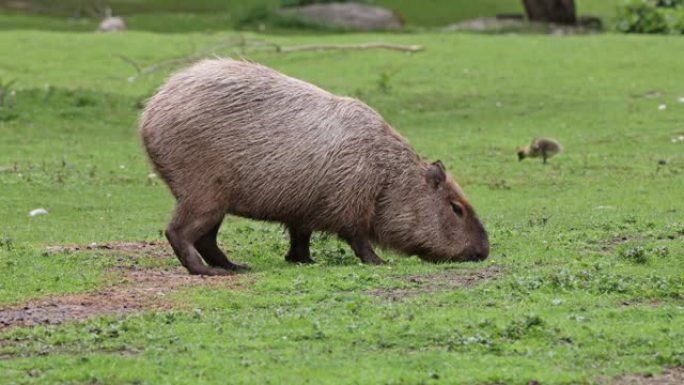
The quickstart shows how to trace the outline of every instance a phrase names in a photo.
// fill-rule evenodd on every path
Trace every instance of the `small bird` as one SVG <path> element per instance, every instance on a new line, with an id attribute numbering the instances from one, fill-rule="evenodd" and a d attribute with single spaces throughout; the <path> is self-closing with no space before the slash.
<path id="1" fill-rule="evenodd" d="M 544 165 L 547 163 L 547 159 L 561 152 L 563 148 L 561 144 L 557 140 L 549 138 L 534 138 L 530 144 L 522 148 L 519 148 L 517 153 L 520 162 L 527 157 L 534 158 L 542 156 Z"/>

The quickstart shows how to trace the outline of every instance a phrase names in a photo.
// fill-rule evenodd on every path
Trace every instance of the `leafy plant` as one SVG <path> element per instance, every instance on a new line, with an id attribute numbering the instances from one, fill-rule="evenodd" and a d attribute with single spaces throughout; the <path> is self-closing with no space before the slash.
<path id="1" fill-rule="evenodd" d="M 391 80 L 394 74 L 394 73 L 386 71 L 384 71 L 379 74 L 377 81 L 377 87 L 380 92 L 384 94 L 388 94 L 391 90 Z"/>
<path id="2" fill-rule="evenodd" d="M 684 0 L 658 0 L 656 4 L 659 7 L 666 7 L 675 8 L 684 5 Z"/>
<path id="3" fill-rule="evenodd" d="M 627 0 L 623 5 L 618 8 L 617 21 L 617 29 L 622 32 L 627 33 L 653 33 L 657 34 L 674 33 L 684 33 L 684 0 Z"/>
<path id="4" fill-rule="evenodd" d="M 644 264 L 648 262 L 648 257 L 646 251 L 643 247 L 637 246 L 635 247 L 629 247 L 625 248 L 620 251 L 620 257 L 638 264 Z"/>
<path id="5" fill-rule="evenodd" d="M 14 106 L 16 95 L 16 91 L 12 89 L 12 86 L 15 82 L 15 80 L 3 81 L 0 78 L 0 122 L 15 120 L 19 115 L 15 112 L 9 110 Z"/>
<path id="6" fill-rule="evenodd" d="M 4 81 L 0 78 L 0 107 L 4 106 L 6 102 L 9 102 L 13 96 L 15 91 L 12 90 L 11 87 L 15 82 L 15 80 Z"/>

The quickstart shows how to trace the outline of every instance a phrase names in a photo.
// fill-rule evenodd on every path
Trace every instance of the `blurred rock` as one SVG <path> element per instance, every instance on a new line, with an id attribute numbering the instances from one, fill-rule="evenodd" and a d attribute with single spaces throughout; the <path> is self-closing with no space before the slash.
<path id="1" fill-rule="evenodd" d="M 315 4 L 303 6 L 282 8 L 277 12 L 282 16 L 295 17 L 307 21 L 326 26 L 347 28 L 362 31 L 393 30 L 402 28 L 403 23 L 399 16 L 392 11 L 381 7 L 355 3 L 330 3 L 326 4 Z"/>
<path id="2" fill-rule="evenodd" d="M 42 215 L 47 215 L 48 213 L 48 211 L 43 208 L 38 208 L 31 211 L 30 211 L 29 215 L 32 217 Z"/>
<path id="3" fill-rule="evenodd" d="M 107 8 L 105 12 L 105 17 L 100 24 L 98 28 L 98 32 L 114 32 L 126 30 L 126 26 L 123 18 L 116 16 L 112 16 L 111 8 Z"/>
<path id="4" fill-rule="evenodd" d="M 480 32 L 497 32 L 505 30 L 511 30 L 527 28 L 531 27 L 532 25 L 523 19 L 515 18 L 483 17 L 485 18 L 481 18 L 466 20 L 461 22 L 448 25 L 442 29 L 445 32 L 465 31 Z"/>
<path id="5" fill-rule="evenodd" d="M 467 20 L 452 24 L 442 28 L 442 32 L 457 32 L 461 31 L 472 32 L 495 33 L 542 33 L 556 35 L 590 34 L 600 32 L 602 28 L 601 20 L 592 16 L 584 16 L 579 19 L 577 23 L 571 25 L 530 21 L 522 15 L 514 14 L 504 14 L 493 17 L 485 17 Z"/>
<path id="6" fill-rule="evenodd" d="M 98 32 L 111 32 L 122 31 L 126 29 L 125 23 L 121 17 L 108 17 L 103 20 L 100 24 L 98 28 Z"/>

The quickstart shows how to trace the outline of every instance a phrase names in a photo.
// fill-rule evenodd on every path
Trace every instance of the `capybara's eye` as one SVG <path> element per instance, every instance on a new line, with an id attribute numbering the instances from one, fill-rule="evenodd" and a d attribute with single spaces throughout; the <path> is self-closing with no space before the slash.
<path id="1" fill-rule="evenodd" d="M 451 205 L 453 210 L 459 218 L 462 218 L 464 214 L 463 212 L 463 208 L 461 204 L 454 202 L 452 202 Z"/>

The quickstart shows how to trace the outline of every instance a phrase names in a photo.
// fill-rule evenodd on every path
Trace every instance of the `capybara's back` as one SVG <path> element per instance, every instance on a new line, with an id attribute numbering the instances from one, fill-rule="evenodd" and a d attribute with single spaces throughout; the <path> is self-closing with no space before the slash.
<path id="1" fill-rule="evenodd" d="M 218 200 L 226 212 L 255 218 L 309 225 L 322 230 L 336 231 L 346 224 L 343 217 L 363 215 L 353 206 L 374 199 L 378 183 L 376 151 L 389 151 L 382 147 L 409 147 L 404 141 L 383 125 L 383 121 L 374 111 L 353 99 L 337 97 L 311 85 L 282 75 L 265 67 L 241 61 L 210 59 L 174 76 L 148 104 L 141 121 L 142 137 L 153 163 L 176 197 L 180 199 L 200 199 L 206 206 Z"/>
<path id="2" fill-rule="evenodd" d="M 218 274 L 241 267 L 229 261 L 215 244 L 216 231 L 226 213 L 257 219 L 281 222 L 287 226 L 292 240 L 288 260 L 295 262 L 310 262 L 308 244 L 311 231 L 324 231 L 338 234 L 350 243 L 363 260 L 370 263 L 381 262 L 364 241 L 358 241 L 359 237 L 384 243 L 376 218 L 383 209 L 383 199 L 390 199 L 387 189 L 393 178 L 405 178 L 400 183 L 415 183 L 411 174 L 429 171 L 427 166 L 411 148 L 374 110 L 354 99 L 335 96 L 312 85 L 256 64 L 226 59 L 205 60 L 172 76 L 148 103 L 140 122 L 141 137 L 154 167 L 170 188 L 178 203 L 174 217 L 167 230 L 167 236 L 180 260 L 192 274 Z M 203 266 L 200 256 L 211 266 Z"/>

